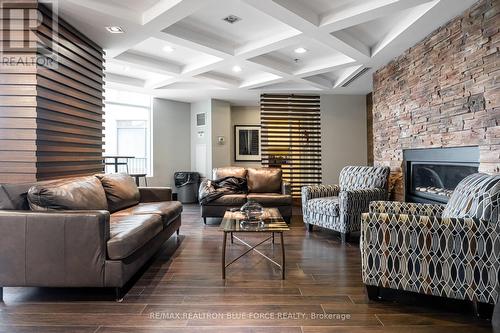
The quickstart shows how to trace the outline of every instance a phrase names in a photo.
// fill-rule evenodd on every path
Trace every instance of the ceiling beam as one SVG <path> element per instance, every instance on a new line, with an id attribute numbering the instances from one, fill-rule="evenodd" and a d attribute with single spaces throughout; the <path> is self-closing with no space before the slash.
<path id="1" fill-rule="evenodd" d="M 345 42 L 333 36 L 328 32 L 320 30 L 318 26 L 309 21 L 308 17 L 301 16 L 301 12 L 295 8 L 294 9 L 288 1 L 280 1 L 280 3 L 271 0 L 267 1 L 257 0 L 244 0 L 245 2 L 264 13 L 271 16 L 280 21 L 290 26 L 299 31 L 308 37 L 313 39 L 354 59 L 360 62 L 367 61 L 370 57 L 369 53 L 364 49 L 360 49 Z"/>
<path id="2" fill-rule="evenodd" d="M 83 1 L 81 0 L 63 0 L 73 4 L 74 5 L 84 8 L 106 15 L 114 17 L 120 19 L 128 21 L 135 24 L 140 24 L 141 20 L 140 15 L 136 12 L 123 6 L 118 7 L 111 4 L 104 2 L 106 1 L 90 0 Z"/>
<path id="3" fill-rule="evenodd" d="M 348 81 L 362 70 L 365 67 L 362 65 L 358 65 L 356 66 L 350 67 L 343 70 L 340 74 L 338 78 L 335 82 L 333 88 L 343 87 L 341 86 Z"/>
<path id="4" fill-rule="evenodd" d="M 387 47 L 399 36 L 407 29 L 411 26 L 441 1 L 439 0 L 435 0 L 414 8 L 386 34 L 386 36 L 373 47 L 372 52 L 373 56 L 377 55 L 380 51 Z"/>
<path id="5" fill-rule="evenodd" d="M 216 74 L 207 72 L 196 76 L 193 78 L 195 78 L 207 81 L 224 88 L 231 89 L 236 89 L 239 87 L 241 82 L 237 80 L 228 77 L 217 75 Z"/>
<path id="6" fill-rule="evenodd" d="M 150 36 L 172 25 L 186 17 L 196 12 L 204 7 L 216 2 L 216 0 L 206 0 L 202 1 L 196 0 L 184 0 L 180 1 L 174 0 L 172 1 L 167 1 L 167 5 L 161 7 L 163 11 L 158 13 L 154 18 L 150 18 L 145 24 L 137 25 L 134 29 L 127 32 L 127 39 L 117 47 L 112 49 L 107 52 L 108 57 L 113 58 L 133 47 L 144 40 L 144 36 Z"/>
<path id="7" fill-rule="evenodd" d="M 168 75 L 173 75 L 180 74 L 182 70 L 181 66 L 147 56 L 134 53 L 127 51 L 127 52 L 120 54 L 112 60 L 133 65 L 137 68 Z"/>
<path id="8" fill-rule="evenodd" d="M 331 33 L 332 32 L 341 30 L 352 26 L 357 25 L 386 16 L 391 16 L 403 10 L 414 7 L 433 0 L 371 0 L 369 1 L 360 1 L 346 8 L 336 11 L 334 11 L 321 17 L 321 21 L 319 26 L 320 30 Z"/>
<path id="9" fill-rule="evenodd" d="M 139 87 L 144 87 L 147 81 L 139 79 L 118 74 L 110 73 L 106 73 L 105 79 L 106 83 L 112 83 L 128 85 Z"/>

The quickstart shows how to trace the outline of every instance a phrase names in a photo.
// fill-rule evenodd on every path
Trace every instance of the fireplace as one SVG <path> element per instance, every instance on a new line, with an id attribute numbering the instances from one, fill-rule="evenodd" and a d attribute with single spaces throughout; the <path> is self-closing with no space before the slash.
<path id="1" fill-rule="evenodd" d="M 435 148 L 425 149 L 409 149 L 403 151 L 405 180 L 405 187 L 406 201 L 410 202 L 431 203 L 446 203 L 457 185 L 460 181 L 469 175 L 478 172 L 479 162 L 479 148 L 475 146 L 473 147 Z"/>

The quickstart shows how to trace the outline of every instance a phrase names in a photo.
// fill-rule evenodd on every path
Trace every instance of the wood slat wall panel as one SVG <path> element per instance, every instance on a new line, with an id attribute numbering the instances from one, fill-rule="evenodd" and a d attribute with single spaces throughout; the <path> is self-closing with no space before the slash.
<path id="1" fill-rule="evenodd" d="M 261 109 L 261 126 L 262 164 L 268 166 L 281 167 L 283 171 L 283 178 L 291 183 L 293 198 L 299 198 L 302 186 L 321 183 L 322 178 L 321 161 L 321 131 L 320 96 L 272 94 L 263 94 L 260 101 Z"/>
<path id="2" fill-rule="evenodd" d="M 103 50 L 89 40 L 65 22 L 59 18 L 57 28 L 58 38 L 52 49 L 58 52 L 58 67 L 54 69 L 50 68 L 39 67 L 37 73 L 37 85 L 38 89 L 37 102 L 38 106 L 37 151 L 38 158 L 37 169 L 39 179 L 49 179 L 77 175 L 92 174 L 103 170 L 102 160 L 103 144 L 103 101 L 104 63 Z M 40 9 L 43 17 L 43 24 L 39 27 L 37 32 L 41 40 L 50 39 L 53 34 L 53 21 L 49 12 L 43 5 Z M 83 159 L 82 153 L 86 155 Z"/>
<path id="3" fill-rule="evenodd" d="M 102 49 L 64 21 L 59 18 L 57 22 L 57 30 L 53 30 L 54 21 L 48 8 L 33 1 L 28 7 L 36 9 L 42 19 L 42 24 L 32 31 L 42 41 L 51 45 L 50 49 L 57 52 L 57 67 L 45 67 L 41 65 L 32 65 L 20 66 L 4 65 L 0 66 L 0 74 L 3 78 L 0 82 L 0 183 L 28 182 L 38 180 L 84 175 L 103 171 L 102 156 L 103 148 L 103 131 L 104 53 Z M 0 30 L 0 43 L 4 46 L 8 44 L 24 48 L 4 53 L 13 57 L 35 57 L 38 50 L 23 47 L 23 40 L 28 29 L 18 11 L 9 19 L 3 15 L 1 29 L 7 27 L 13 30 Z M 19 9 L 26 5 L 19 1 Z M 58 38 L 53 38 L 56 32 Z"/>

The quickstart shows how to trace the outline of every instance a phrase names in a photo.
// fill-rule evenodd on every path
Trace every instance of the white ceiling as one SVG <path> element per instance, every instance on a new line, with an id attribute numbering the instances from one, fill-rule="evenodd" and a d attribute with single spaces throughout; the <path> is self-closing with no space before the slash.
<path id="1" fill-rule="evenodd" d="M 372 90 L 372 72 L 379 68 L 473 4 L 474 0 L 197 0 L 59 0 L 59 15 L 106 49 L 106 81 L 108 86 L 181 101 L 192 102 L 207 98 L 220 98 L 238 105 L 256 105 L 261 92 L 318 92 L 330 94 L 366 94 Z M 104 28 L 111 25 L 123 27 L 125 34 L 110 34 Z M 242 19 L 232 25 L 221 20 L 227 15 L 236 15 Z M 342 86 L 366 67 L 370 69 L 346 87 Z M 300 46 L 308 50 L 303 54 L 297 54 L 293 51 Z M 234 65 L 242 68 L 240 72 L 233 72 Z M 168 46 L 174 50 L 166 53 L 163 49 Z"/>

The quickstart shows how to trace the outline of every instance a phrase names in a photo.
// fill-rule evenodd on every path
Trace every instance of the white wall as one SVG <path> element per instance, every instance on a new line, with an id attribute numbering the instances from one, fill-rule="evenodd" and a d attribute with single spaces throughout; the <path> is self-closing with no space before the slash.
<path id="1" fill-rule="evenodd" d="M 366 116 L 366 95 L 321 95 L 322 165 L 323 183 L 328 184 L 338 184 L 338 180 L 341 169 L 345 166 L 350 165 L 367 165 L 367 139 Z"/>
<path id="2" fill-rule="evenodd" d="M 191 165 L 190 146 L 191 137 L 190 132 L 190 104 L 162 99 L 153 98 L 152 115 L 153 135 L 152 139 L 153 151 L 153 177 L 148 179 L 148 185 L 153 186 L 171 186 L 175 192 L 174 181 L 174 172 L 179 171 L 185 171 L 189 170 Z"/>
<path id="3" fill-rule="evenodd" d="M 195 171 L 206 177 L 211 178 L 212 160 L 212 152 L 211 115 L 212 103 L 210 99 L 208 100 L 192 103 L 190 112 L 191 122 L 191 149 L 190 153 L 191 157 L 191 171 Z M 199 127 L 196 124 L 196 115 L 199 113 L 206 113 L 206 125 Z"/>
<path id="4" fill-rule="evenodd" d="M 235 156 L 234 125 L 260 125 L 260 110 L 259 106 L 231 106 L 231 142 L 230 146 L 231 160 L 231 164 L 233 165 L 245 167 L 261 167 L 261 162 L 235 162 Z"/>
<path id="5" fill-rule="evenodd" d="M 230 104 L 227 102 L 219 100 L 212 100 L 211 106 L 211 122 L 212 126 L 211 130 L 212 140 L 212 168 L 230 166 L 231 164 L 231 143 L 232 139 L 231 120 L 231 111 Z M 224 143 L 220 144 L 218 141 L 218 137 L 224 137 Z"/>

